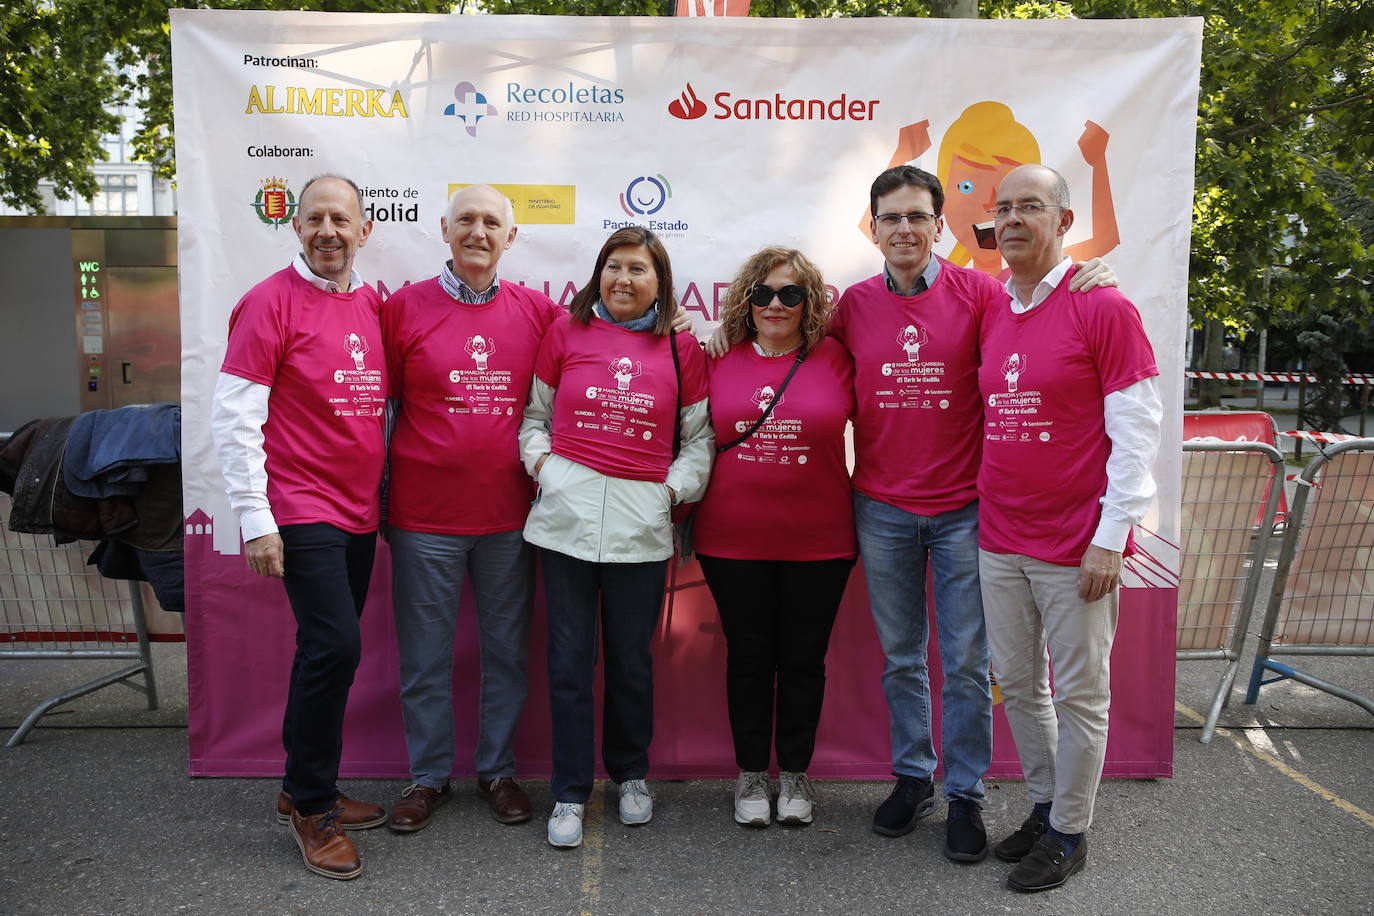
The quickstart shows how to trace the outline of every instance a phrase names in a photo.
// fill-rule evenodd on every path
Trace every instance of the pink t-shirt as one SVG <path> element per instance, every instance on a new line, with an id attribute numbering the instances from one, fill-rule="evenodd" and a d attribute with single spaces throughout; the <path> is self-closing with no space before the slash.
<path id="1" fill-rule="evenodd" d="M 534 369 L 540 380 L 557 389 L 552 430 L 552 452 L 611 477 L 664 483 L 671 461 L 679 389 L 667 336 L 627 330 L 595 317 L 585 325 L 565 315 L 554 322 L 546 335 Z M 707 398 L 706 362 L 698 341 L 691 334 L 677 334 L 677 343 L 682 375 L 680 404 L 685 407 Z"/>
<path id="2" fill-rule="evenodd" d="M 994 279 L 978 271 L 960 268 L 943 260 L 933 287 L 915 296 L 902 296 L 888 291 L 882 274 L 849 287 L 839 301 L 830 331 L 854 354 L 856 413 L 854 421 L 855 468 L 853 488 L 869 497 L 924 516 L 960 509 L 976 498 L 981 410 L 977 386 L 977 347 L 980 316 L 989 305 L 1007 297 Z"/>
<path id="3" fill-rule="evenodd" d="M 263 426 L 268 501 L 278 525 L 324 522 L 356 534 L 375 530 L 379 522 L 379 490 L 384 458 L 383 421 L 386 382 L 379 319 L 381 300 L 369 285 L 346 293 L 330 294 L 314 287 L 289 266 L 256 285 L 237 303 L 229 322 L 228 347 L 221 371 L 271 387 L 268 421 Z"/>
<path id="4" fill-rule="evenodd" d="M 717 456 L 707 491 L 694 520 L 694 539 L 698 553 L 731 559 L 809 561 L 857 556 L 850 483 L 845 458 L 844 430 L 854 410 L 852 358 L 838 341 L 828 337 L 801 364 L 767 421 L 745 442 Z M 711 410 L 717 445 L 730 443 L 753 424 L 780 387 L 795 360 L 791 356 L 763 358 L 746 342 L 709 366 Z"/>
<path id="5" fill-rule="evenodd" d="M 519 530 L 524 524 L 535 489 L 519 458 L 518 434 L 540 344 L 547 328 L 562 312 L 546 295 L 503 281 L 495 298 L 480 306 L 456 302 L 434 278 L 399 289 L 382 307 L 382 321 L 391 397 L 401 401 L 401 411 L 391 438 L 388 522 L 406 530 L 469 535 Z"/>
<path id="6" fill-rule="evenodd" d="M 1013 314 L 1007 301 L 985 317 L 981 344 L 983 363 L 978 380 L 986 403 L 982 468 L 979 476 L 981 548 L 992 552 L 1024 555 L 1059 565 L 1078 566 L 1100 521 L 1100 502 L 1107 486 L 1106 463 L 1112 448 L 1104 424 L 1104 397 L 1159 373 L 1136 307 L 1115 289 L 1098 288 L 1086 293 L 1068 293 L 1069 272 L 1047 299 L 1024 314 Z M 1125 554 L 1133 552 L 1133 542 L 1128 538 Z"/>

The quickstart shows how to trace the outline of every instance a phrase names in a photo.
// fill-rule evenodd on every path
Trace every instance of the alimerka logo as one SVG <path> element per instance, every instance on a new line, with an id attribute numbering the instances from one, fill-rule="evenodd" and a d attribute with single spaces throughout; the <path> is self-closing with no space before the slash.
<path id="1" fill-rule="evenodd" d="M 845 92 L 832 99 L 806 98 L 787 98 L 776 92 L 772 97 L 750 98 L 737 98 L 728 92 L 717 92 L 712 99 L 714 106 L 712 117 L 718 120 L 732 119 L 750 121 L 776 120 L 783 121 L 813 120 L 820 121 L 873 121 L 879 99 L 851 99 Z M 708 107 L 696 94 L 689 82 L 685 91 L 668 105 L 668 112 L 678 119 L 694 120 L 707 115 Z"/>
<path id="2" fill-rule="evenodd" d="M 696 95 L 690 83 L 686 83 L 686 90 L 668 106 L 669 113 L 678 119 L 693 120 L 701 117 L 706 113 L 707 107 Z"/>
<path id="3" fill-rule="evenodd" d="M 289 223 L 298 206 L 294 195 L 289 189 L 287 179 L 272 177 L 260 181 L 261 187 L 252 205 L 261 222 L 276 228 Z"/>
<path id="4" fill-rule="evenodd" d="M 344 117 L 409 117 L 401 92 L 380 89 L 332 88 L 307 89 L 303 87 L 266 85 L 261 87 L 252 85 L 244 114 L 293 114 Z"/>

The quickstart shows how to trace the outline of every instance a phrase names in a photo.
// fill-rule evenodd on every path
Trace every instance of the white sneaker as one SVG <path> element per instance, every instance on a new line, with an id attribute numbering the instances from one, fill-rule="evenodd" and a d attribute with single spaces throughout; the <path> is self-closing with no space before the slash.
<path id="1" fill-rule="evenodd" d="M 780 824 L 795 825 L 811 824 L 813 818 L 813 808 L 816 797 L 814 787 L 805 772 L 793 772 L 783 771 L 781 774 L 779 795 L 777 801 L 777 819 Z"/>
<path id="2" fill-rule="evenodd" d="M 645 781 L 641 779 L 631 779 L 619 785 L 619 818 L 622 823 L 629 826 L 636 826 L 648 823 L 653 816 L 653 802 Z"/>
<path id="3" fill-rule="evenodd" d="M 753 827 L 767 827 L 770 821 L 771 808 L 770 799 L 770 783 L 766 773 L 759 771 L 745 771 L 741 770 L 734 791 L 734 819 L 738 824 Z"/>
<path id="4" fill-rule="evenodd" d="M 573 848 L 581 845 L 583 833 L 583 821 L 585 805 L 577 803 L 556 803 L 553 812 L 548 821 L 547 834 L 548 843 L 553 846 L 563 848 Z"/>

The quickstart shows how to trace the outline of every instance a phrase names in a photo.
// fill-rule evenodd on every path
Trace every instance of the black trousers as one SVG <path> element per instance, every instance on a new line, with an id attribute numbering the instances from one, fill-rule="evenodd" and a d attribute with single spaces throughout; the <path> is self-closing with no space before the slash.
<path id="1" fill-rule="evenodd" d="M 824 694 L 825 658 L 834 621 L 855 559 L 789 562 L 723 559 L 698 554 L 700 564 L 718 609 L 727 643 L 727 699 L 737 764 L 742 770 L 767 771 L 774 742 L 774 720 L 776 711 L 776 756 L 780 770 L 802 772 L 810 766 Z"/>
<path id="2" fill-rule="evenodd" d="M 639 563 L 597 563 L 580 560 L 549 549 L 539 550 L 544 580 L 548 623 L 547 657 L 552 721 L 552 789 L 555 802 L 585 803 L 591 795 L 595 772 L 595 728 L 594 683 L 599 641 L 603 650 L 602 757 L 608 775 L 617 782 L 646 777 L 649 767 L 649 748 L 653 735 L 653 671 L 650 647 L 661 611 L 668 560 Z"/>
<path id="3" fill-rule="evenodd" d="M 361 655 L 360 620 L 373 567 L 376 533 L 352 534 L 325 523 L 281 526 L 280 533 L 284 548 L 284 585 L 297 623 L 296 650 L 292 666 L 282 730 L 286 759 L 283 787 L 303 816 L 328 811 L 340 794 L 336 785 L 342 749 L 343 720 L 348 696 Z"/>

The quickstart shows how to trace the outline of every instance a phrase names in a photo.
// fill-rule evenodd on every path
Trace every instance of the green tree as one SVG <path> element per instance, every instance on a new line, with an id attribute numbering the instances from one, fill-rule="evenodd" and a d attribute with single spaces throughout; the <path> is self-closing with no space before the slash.
<path id="1" fill-rule="evenodd" d="M 169 9 L 210 5 L 224 9 L 276 9 L 366 12 L 449 12 L 453 0 L 231 0 L 211 3 L 156 0 L 7 0 L 0 8 L 0 48 L 6 76 L 0 83 L 0 199 L 6 204 L 42 212 L 38 182 L 53 181 L 57 198 L 91 197 L 99 190 L 90 167 L 106 157 L 100 139 L 117 128 L 120 120 L 106 106 L 135 101 L 144 117 L 134 140 L 135 157 L 153 164 L 162 178 L 174 175 Z"/>

